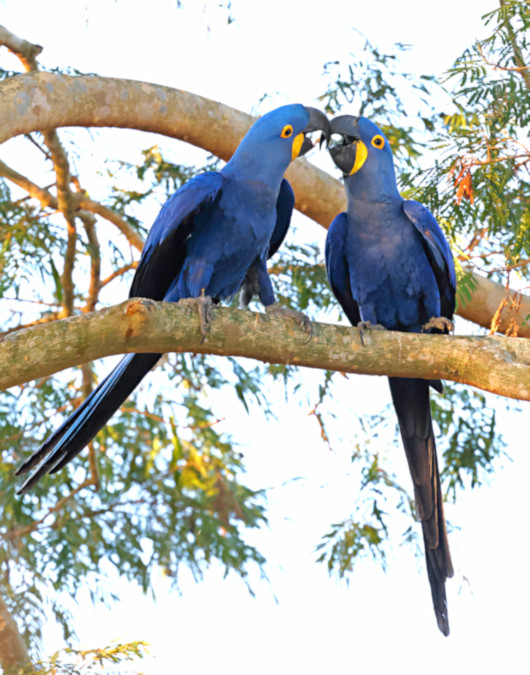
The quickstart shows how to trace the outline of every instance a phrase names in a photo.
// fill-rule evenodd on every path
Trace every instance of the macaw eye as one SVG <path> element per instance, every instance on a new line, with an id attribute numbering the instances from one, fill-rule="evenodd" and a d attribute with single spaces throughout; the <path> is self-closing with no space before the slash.
<path id="1" fill-rule="evenodd" d="M 281 133 L 281 137 L 284 138 L 288 138 L 292 135 L 293 131 L 293 126 L 289 124 L 285 126 L 284 127 Z"/>
<path id="2" fill-rule="evenodd" d="M 371 142 L 371 144 L 375 147 L 379 149 L 383 149 L 385 141 L 384 139 L 381 135 L 377 135 L 375 136 L 374 136 Z"/>

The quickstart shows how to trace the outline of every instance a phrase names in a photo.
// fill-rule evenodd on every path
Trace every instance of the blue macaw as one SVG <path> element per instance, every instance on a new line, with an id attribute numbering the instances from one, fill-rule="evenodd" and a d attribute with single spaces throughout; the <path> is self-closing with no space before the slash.
<path id="1" fill-rule="evenodd" d="M 455 303 L 456 279 L 453 258 L 448 244 L 436 220 L 426 207 L 415 201 L 403 199 L 398 192 L 390 144 L 382 131 L 367 118 L 342 115 L 331 121 L 332 134 L 340 136 L 340 141 L 330 146 L 331 157 L 343 174 L 348 203 L 347 212 L 340 213 L 331 224 L 326 241 L 326 267 L 332 289 L 352 325 L 360 325 L 362 331 L 371 326 L 406 332 L 446 332 L 451 329 Z M 442 391 L 441 381 L 390 377 L 388 381 L 414 486 L 416 509 L 422 525 L 428 574 L 438 626 L 445 636 L 449 634 L 445 581 L 453 575 L 443 508 L 442 495 L 430 409 L 429 386 Z"/>
<path id="2" fill-rule="evenodd" d="M 241 290 L 241 303 L 245 305 L 257 293 L 267 312 L 286 314 L 302 322 L 308 319 L 301 314 L 277 305 L 266 265 L 267 260 L 279 247 L 288 229 L 294 204 L 294 196 L 291 186 L 283 176 L 291 161 L 307 152 L 314 145 L 306 133 L 322 130 L 321 140 L 330 138 L 330 125 L 325 115 L 316 109 L 294 104 L 277 108 L 258 119 L 244 137 L 231 159 L 221 171 L 200 174 L 183 185 L 163 206 L 148 235 L 131 287 L 129 297 L 140 297 L 171 302 L 195 302 L 199 311 L 203 334 L 207 327 L 207 306 L 231 298 Z M 23 475 L 39 465 L 17 492 L 25 492 L 44 475 L 58 471 L 74 458 L 94 437 L 160 358 L 161 354 L 131 354 L 126 356 L 77 409 L 16 472 Z"/>

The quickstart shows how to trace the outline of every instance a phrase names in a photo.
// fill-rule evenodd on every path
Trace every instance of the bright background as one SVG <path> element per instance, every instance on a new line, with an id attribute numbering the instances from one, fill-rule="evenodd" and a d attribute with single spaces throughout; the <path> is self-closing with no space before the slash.
<path id="1" fill-rule="evenodd" d="M 330 525 L 348 515 L 351 502 L 349 414 L 374 413 L 390 401 L 385 380 L 358 376 L 341 383 L 336 400 L 340 439 L 331 453 L 321 441 L 309 401 L 288 402 L 272 421 L 255 412 L 250 418 L 238 409 L 227 423 L 245 455 L 251 487 L 269 487 L 269 527 L 251 537 L 268 559 L 266 581 L 251 575 L 254 599 L 242 581 L 213 567 L 197 585 L 184 569 L 179 580 L 180 594 L 161 578 L 156 585 L 156 600 L 144 598 L 136 587 L 112 578 L 111 590 L 123 599 L 110 609 L 92 606 L 87 596 L 72 608 L 81 648 L 103 646 L 112 640 L 147 640 L 151 656 L 137 667 L 145 673 L 230 674 L 353 672 L 462 673 L 530 673 L 528 640 L 530 591 L 527 497 L 530 468 L 527 416 L 528 406 L 506 412 L 502 400 L 489 395 L 490 406 L 499 403 L 498 429 L 504 434 L 512 461 L 499 462 L 489 485 L 461 495 L 457 504 L 446 509 L 454 528 L 449 538 L 456 572 L 447 587 L 452 635 L 445 639 L 436 628 L 423 561 L 397 542 L 386 573 L 371 561 L 360 562 L 349 586 L 327 576 L 325 566 L 316 564 L 315 547 Z M 214 1 L 184 0 L 178 10 L 176 0 L 0 0 L 0 20 L 11 32 L 45 47 L 39 61 L 46 66 L 73 67 L 83 72 L 155 82 L 201 94 L 248 112 L 262 112 L 289 101 L 319 106 L 316 97 L 324 92 L 323 65 L 332 60 L 344 61 L 361 43 L 354 28 L 385 52 L 397 41 L 413 46 L 402 62 L 408 71 L 441 75 L 473 39 L 488 34 L 479 17 L 497 6 L 493 0 L 447 0 L 442 4 L 410 0 L 373 0 L 367 3 L 327 0 L 323 3 L 233 0 L 231 12 L 236 21 L 228 26 L 228 12 Z M 108 151 L 135 162 L 139 150 L 161 139 L 144 136 L 132 147 L 130 131 L 99 132 L 91 156 L 78 159 L 81 176 L 101 168 L 97 161 Z M 24 173 L 25 163 L 12 140 L 1 149 L 3 159 Z M 44 649 L 48 654 L 63 646 L 59 632 L 50 624 L 45 633 Z M 176 163 L 195 155 L 178 142 L 171 142 Z M 403 450 L 395 446 L 395 466 L 401 477 L 407 473 Z M 338 177 L 324 152 L 314 161 Z M 274 386 L 270 392 L 281 399 L 284 390 Z M 322 228 L 313 228 L 322 242 L 326 234 Z M 94 177 L 95 199 L 101 178 Z M 470 327 L 460 324 L 456 332 L 467 332 Z M 259 106 L 265 92 L 271 97 Z"/>

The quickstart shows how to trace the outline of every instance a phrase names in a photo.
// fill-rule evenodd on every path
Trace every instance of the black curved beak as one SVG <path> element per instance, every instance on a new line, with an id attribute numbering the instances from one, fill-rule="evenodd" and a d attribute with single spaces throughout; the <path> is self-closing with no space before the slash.
<path id="1" fill-rule="evenodd" d="M 319 145 L 320 149 L 325 139 L 327 147 L 331 138 L 331 125 L 326 115 L 319 110 L 315 108 L 304 106 L 305 110 L 309 113 L 309 122 L 303 130 L 304 135 L 315 131 L 321 131 L 322 133 L 319 140 Z M 308 152 L 314 145 L 310 138 L 306 136 L 300 150 L 299 156 L 301 156 Z"/>
<path id="2" fill-rule="evenodd" d="M 329 148 L 330 154 L 334 163 L 342 172 L 346 176 L 350 175 L 354 166 L 357 153 L 357 143 L 360 139 L 359 132 L 357 126 L 359 118 L 351 115 L 343 115 L 337 117 L 332 120 L 330 125 L 332 135 L 339 136 L 337 140 L 333 142 Z"/>

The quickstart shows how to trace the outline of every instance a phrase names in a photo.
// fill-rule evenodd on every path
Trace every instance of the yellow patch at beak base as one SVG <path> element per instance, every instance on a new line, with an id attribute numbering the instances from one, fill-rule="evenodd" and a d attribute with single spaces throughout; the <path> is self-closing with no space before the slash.
<path id="1" fill-rule="evenodd" d="M 356 144 L 356 152 L 354 164 L 352 169 L 349 175 L 352 175 L 358 171 L 363 165 L 366 160 L 368 155 L 368 151 L 366 146 L 363 142 L 359 140 Z"/>
<path id="2" fill-rule="evenodd" d="M 305 138 L 304 133 L 300 133 L 293 139 L 292 150 L 292 160 L 296 159 L 298 156 Z"/>

